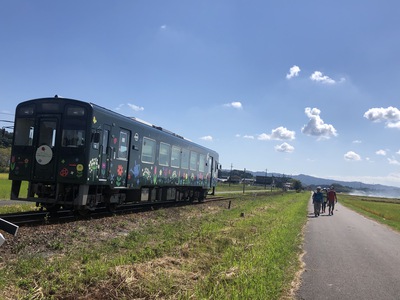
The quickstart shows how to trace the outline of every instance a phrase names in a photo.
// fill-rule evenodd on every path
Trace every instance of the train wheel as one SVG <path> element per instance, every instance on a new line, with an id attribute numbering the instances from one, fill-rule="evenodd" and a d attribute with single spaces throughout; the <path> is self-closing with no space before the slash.
<path id="1" fill-rule="evenodd" d="M 112 213 L 115 213 L 117 209 L 118 205 L 115 203 L 110 203 L 107 207 L 108 211 Z"/>
<path id="2" fill-rule="evenodd" d="M 61 208 L 61 206 L 57 204 L 43 204 L 42 207 L 44 207 L 46 210 L 47 211 L 53 214 L 53 213 L 57 213 Z"/>
<path id="3" fill-rule="evenodd" d="M 83 217 L 86 217 L 90 215 L 91 213 L 91 211 L 89 209 L 85 208 L 81 208 L 79 209 L 75 212 L 79 213 L 77 214 Z"/>

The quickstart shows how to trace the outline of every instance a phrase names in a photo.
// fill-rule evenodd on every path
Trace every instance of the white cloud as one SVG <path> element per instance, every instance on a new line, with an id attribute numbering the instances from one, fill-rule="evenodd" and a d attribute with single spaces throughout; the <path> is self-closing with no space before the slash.
<path id="1" fill-rule="evenodd" d="M 293 131 L 291 131 L 286 128 L 282 126 L 272 130 L 270 134 L 263 133 L 258 136 L 258 139 L 261 140 L 294 140 L 295 138 L 295 132 Z"/>
<path id="2" fill-rule="evenodd" d="M 292 79 L 290 78 L 296 77 L 298 76 L 301 70 L 300 69 L 297 65 L 292 65 L 294 66 L 290 68 L 289 72 L 286 76 L 287 79 Z"/>
<path id="3" fill-rule="evenodd" d="M 254 139 L 254 136 L 250 135 L 244 135 L 243 138 L 248 139 Z"/>
<path id="4" fill-rule="evenodd" d="M 127 104 L 132 110 L 137 111 L 143 111 L 144 109 L 144 107 L 142 107 L 129 103 Z"/>
<path id="5" fill-rule="evenodd" d="M 302 129 L 302 133 L 312 136 L 316 136 L 320 139 L 324 138 L 328 139 L 332 137 L 337 136 L 337 132 L 333 125 L 327 124 L 324 123 L 320 116 L 321 111 L 317 108 L 312 108 L 307 107 L 305 110 L 305 113 L 309 119 L 309 121 L 306 126 L 305 124 Z"/>
<path id="6" fill-rule="evenodd" d="M 355 140 L 351 143 L 357 144 L 361 144 L 363 142 L 359 140 Z"/>
<path id="7" fill-rule="evenodd" d="M 258 135 L 257 139 L 260 140 L 269 140 L 271 139 L 270 135 L 266 134 L 267 133 L 263 133 L 259 135 Z"/>
<path id="8" fill-rule="evenodd" d="M 165 30 L 167 27 L 167 25 L 163 24 L 165 25 L 161 25 L 160 28 L 161 30 Z"/>
<path id="9" fill-rule="evenodd" d="M 334 80 L 327 76 L 322 74 L 323 73 L 319 71 L 315 71 L 310 77 L 311 80 L 314 81 L 329 84 L 334 84 L 336 83 L 335 80 Z M 343 80 L 342 78 L 341 81 Z"/>
<path id="10" fill-rule="evenodd" d="M 281 152 L 290 153 L 294 151 L 294 147 L 289 144 L 285 142 L 280 145 L 276 145 L 275 148 L 276 151 Z"/>
<path id="11" fill-rule="evenodd" d="M 391 107 L 383 108 L 384 107 L 378 108 L 372 108 L 368 110 L 368 111 L 364 113 L 364 117 L 369 120 L 373 122 L 384 122 L 386 123 L 386 127 L 391 128 L 396 128 L 400 129 L 400 110 L 395 107 L 389 106 Z"/>
<path id="12" fill-rule="evenodd" d="M 238 109 L 242 109 L 243 107 L 241 102 L 233 102 L 229 103 L 223 105 L 226 107 L 230 107 Z"/>
<path id="13" fill-rule="evenodd" d="M 386 154 L 387 154 L 385 150 L 381 149 L 375 152 L 377 153 L 375 154 L 379 155 L 386 156 Z"/>
<path id="14" fill-rule="evenodd" d="M 213 137 L 208 135 L 209 136 L 204 136 L 200 138 L 201 140 L 208 141 L 213 141 Z"/>
<path id="15" fill-rule="evenodd" d="M 399 161 L 395 159 L 387 158 L 387 159 L 390 165 L 391 164 L 396 165 L 400 165 L 400 162 Z"/>
<path id="16" fill-rule="evenodd" d="M 126 106 L 128 106 L 130 108 L 134 111 L 138 112 L 139 111 L 143 111 L 144 109 L 144 107 L 142 107 L 129 103 L 127 104 L 120 104 L 113 110 L 120 112 L 124 114 L 127 113 L 126 110 Z"/>
<path id="17" fill-rule="evenodd" d="M 361 160 L 361 156 L 356 153 L 352 151 L 348 151 L 344 156 L 345 160 L 352 161 L 359 161 Z"/>

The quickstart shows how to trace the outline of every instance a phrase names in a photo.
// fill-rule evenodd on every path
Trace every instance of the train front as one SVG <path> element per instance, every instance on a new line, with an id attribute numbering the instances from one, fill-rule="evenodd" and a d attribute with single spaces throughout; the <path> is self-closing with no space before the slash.
<path id="1" fill-rule="evenodd" d="M 11 156 L 9 178 L 12 182 L 11 199 L 31 201 L 49 210 L 73 207 L 83 190 L 88 176 L 88 156 L 91 133 L 90 125 L 91 111 L 90 104 L 80 101 L 55 97 L 31 100 L 19 104 L 16 109 L 13 142 Z M 21 190 L 22 182 L 27 182 L 27 192 Z"/>

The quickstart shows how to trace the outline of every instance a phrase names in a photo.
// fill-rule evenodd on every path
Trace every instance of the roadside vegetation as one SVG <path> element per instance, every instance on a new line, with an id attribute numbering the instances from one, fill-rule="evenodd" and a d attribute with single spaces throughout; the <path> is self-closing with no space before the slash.
<path id="1" fill-rule="evenodd" d="M 229 194 L 234 199 L 182 207 L 162 209 L 149 212 L 112 216 L 98 220 L 88 220 L 48 226 L 31 227 L 21 227 L 17 237 L 8 239 L 0 250 L 0 299 L 11 299 L 222 299 L 289 299 L 292 283 L 300 266 L 299 256 L 301 252 L 302 230 L 307 218 L 308 192 L 261 193 Z"/>
<path id="2" fill-rule="evenodd" d="M 400 199 L 394 199 L 373 197 L 357 196 L 348 195 L 344 194 L 340 194 L 340 198 L 339 201 L 344 205 L 362 214 L 367 217 L 371 218 L 381 223 L 385 224 L 398 231 L 400 231 Z"/>

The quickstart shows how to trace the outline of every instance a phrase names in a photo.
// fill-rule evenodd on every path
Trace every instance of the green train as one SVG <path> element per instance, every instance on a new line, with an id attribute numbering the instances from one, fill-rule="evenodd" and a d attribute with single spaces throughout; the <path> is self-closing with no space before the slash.
<path id="1" fill-rule="evenodd" d="M 94 210 L 99 207 L 106 207 L 113 210 L 124 204 L 145 201 L 203 201 L 208 194 L 214 194 L 220 167 L 218 153 L 188 140 L 181 136 L 159 127 L 134 118 L 127 117 L 94 104 L 78 100 L 56 97 L 50 98 L 42 98 L 22 102 L 16 107 L 12 150 L 11 154 L 9 178 L 12 182 L 11 199 L 35 202 L 39 206 L 51 211 L 67 209 L 83 212 Z M 27 198 L 21 196 L 21 184 L 24 180 L 28 182 Z"/>

